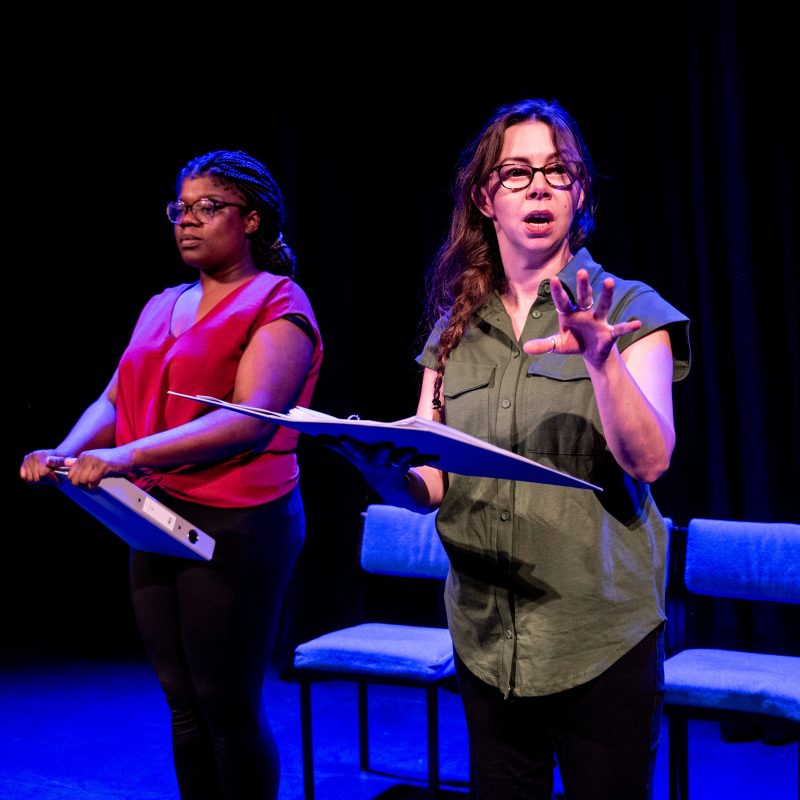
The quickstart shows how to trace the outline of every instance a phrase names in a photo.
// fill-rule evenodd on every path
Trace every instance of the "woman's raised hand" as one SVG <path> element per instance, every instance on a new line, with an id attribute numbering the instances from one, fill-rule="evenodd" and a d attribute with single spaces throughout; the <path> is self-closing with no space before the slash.
<path id="1" fill-rule="evenodd" d="M 610 325 L 606 318 L 613 298 L 614 282 L 612 278 L 605 278 L 600 296 L 595 302 L 586 269 L 577 271 L 576 294 L 576 304 L 572 303 L 559 278 L 552 278 L 550 282 L 551 294 L 559 319 L 559 332 L 553 336 L 525 341 L 523 348 L 529 354 L 543 354 L 554 352 L 565 354 L 580 354 L 592 365 L 598 367 L 605 363 L 614 346 L 616 339 L 641 328 L 641 321 L 636 320 Z"/>

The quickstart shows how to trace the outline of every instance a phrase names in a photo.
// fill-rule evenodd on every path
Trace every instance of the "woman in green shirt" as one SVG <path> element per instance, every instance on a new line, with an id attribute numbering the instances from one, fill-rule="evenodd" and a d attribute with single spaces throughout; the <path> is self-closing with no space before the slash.
<path id="1" fill-rule="evenodd" d="M 569 799 L 649 798 L 661 715 L 666 527 L 648 487 L 667 470 L 675 442 L 671 385 L 689 372 L 688 319 L 645 284 L 612 276 L 593 261 L 585 245 L 594 225 L 593 165 L 575 120 L 556 102 L 529 100 L 499 109 L 464 152 L 458 171 L 450 231 L 429 274 L 430 335 L 418 359 L 424 370 L 418 412 L 603 488 L 596 491 L 443 473 L 431 466 L 415 466 L 415 454 L 384 448 L 365 450 L 345 441 L 338 448 L 357 465 L 386 502 L 424 512 L 438 507 L 437 526 L 451 561 L 445 599 L 469 733 L 477 800 L 551 798 L 555 755 Z"/>

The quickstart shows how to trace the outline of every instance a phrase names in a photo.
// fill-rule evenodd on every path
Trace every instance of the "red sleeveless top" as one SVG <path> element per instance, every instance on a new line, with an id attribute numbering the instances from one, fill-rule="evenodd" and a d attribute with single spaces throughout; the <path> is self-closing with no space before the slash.
<path id="1" fill-rule="evenodd" d="M 263 325 L 289 314 L 305 317 L 315 334 L 315 344 L 311 367 L 295 404 L 309 407 L 321 364 L 322 347 L 317 324 L 307 294 L 289 278 L 262 272 L 223 298 L 208 314 L 177 337 L 171 333 L 172 313 L 178 297 L 192 285 L 188 283 L 170 288 L 150 299 L 141 313 L 118 369 L 116 440 L 119 445 L 178 426 L 214 410 L 209 406 L 168 394 L 168 390 L 189 394 L 204 394 L 231 401 L 239 361 L 254 332 Z M 247 507 L 271 501 L 287 493 L 297 484 L 299 476 L 295 450 L 300 433 L 281 426 L 263 450 L 247 452 L 221 462 L 192 464 L 139 476 L 135 482 L 144 489 L 157 485 L 173 496 L 192 502 L 217 507 Z"/>

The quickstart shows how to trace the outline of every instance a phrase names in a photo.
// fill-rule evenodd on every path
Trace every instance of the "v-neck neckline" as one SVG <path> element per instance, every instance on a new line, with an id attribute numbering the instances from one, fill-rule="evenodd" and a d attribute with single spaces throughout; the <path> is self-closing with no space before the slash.
<path id="1" fill-rule="evenodd" d="M 249 285 L 260 274 L 257 273 L 222 297 L 199 319 L 196 318 L 197 310 L 202 300 L 202 288 L 199 280 L 185 286 L 182 291 L 177 294 L 173 303 L 170 315 L 169 328 L 169 333 L 172 338 L 176 340 L 180 338 L 213 315 L 231 298 L 240 292 L 244 287 Z M 200 299 L 195 310 L 195 318 L 193 322 L 183 329 L 180 333 L 176 334 L 174 323 L 176 309 L 181 298 L 188 292 L 196 288 L 200 286 L 201 294 Z"/>

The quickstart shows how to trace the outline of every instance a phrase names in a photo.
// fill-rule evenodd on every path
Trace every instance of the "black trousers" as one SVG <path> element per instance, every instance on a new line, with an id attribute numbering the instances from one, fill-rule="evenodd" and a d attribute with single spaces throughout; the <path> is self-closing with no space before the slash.
<path id="1" fill-rule="evenodd" d="M 154 490 L 153 495 L 216 539 L 214 555 L 210 562 L 132 551 L 130 575 L 134 611 L 143 640 L 171 711 L 173 752 L 178 784 L 183 800 L 273 800 L 277 798 L 280 769 L 278 750 L 262 706 L 263 682 L 276 635 L 283 595 L 304 540 L 304 510 L 298 488 L 274 502 L 248 509 L 221 509 L 181 502 Z"/>
<path id="2" fill-rule="evenodd" d="M 469 734 L 473 794 L 476 800 L 551 800 L 553 789 L 553 769 L 557 758 L 567 800 L 647 800 L 651 794 L 663 699 L 663 626 L 659 626 L 597 678 L 577 687 L 553 695 L 505 700 L 500 691 L 476 678 L 456 655 L 456 666 Z"/>

